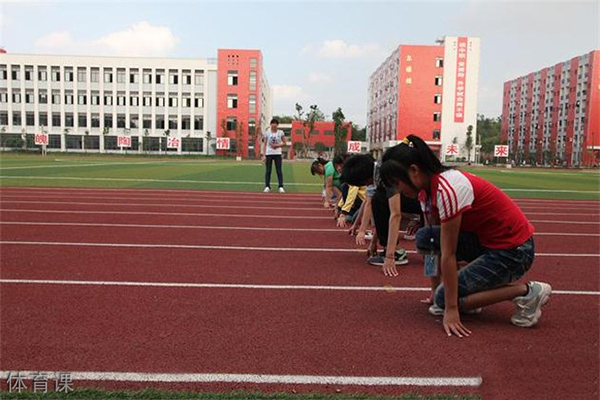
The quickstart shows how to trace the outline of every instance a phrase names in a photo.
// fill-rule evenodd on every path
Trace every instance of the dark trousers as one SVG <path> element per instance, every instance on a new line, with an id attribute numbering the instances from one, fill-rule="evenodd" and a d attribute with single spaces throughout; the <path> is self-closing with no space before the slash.
<path id="1" fill-rule="evenodd" d="M 383 247 L 387 246 L 390 212 L 389 204 L 385 188 L 378 186 L 372 199 L 372 206 L 373 216 L 379 244 Z M 415 199 L 407 197 L 401 194 L 401 212 L 422 215 L 422 211 L 419 202 Z M 400 226 L 396 227 L 399 231 Z"/>
<path id="2" fill-rule="evenodd" d="M 272 163 L 275 162 L 275 166 L 278 180 L 279 188 L 283 187 L 282 161 L 282 155 L 266 155 L 266 164 L 265 187 L 270 187 L 271 174 L 272 170 Z"/>

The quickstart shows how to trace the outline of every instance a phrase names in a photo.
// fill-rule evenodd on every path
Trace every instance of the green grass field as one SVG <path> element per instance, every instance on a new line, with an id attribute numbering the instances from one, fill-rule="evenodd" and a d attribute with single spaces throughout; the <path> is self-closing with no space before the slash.
<path id="1" fill-rule="evenodd" d="M 265 167 L 258 161 L 247 161 L 237 162 L 226 159 L 214 159 L 203 157 L 159 157 L 70 154 L 50 154 L 45 157 L 31 154 L 0 153 L 0 186 L 43 186 L 176 189 L 262 191 Z M 490 180 L 513 197 L 572 199 L 600 199 L 600 173 L 595 170 L 577 170 L 482 168 L 473 167 L 464 169 Z M 288 192 L 319 192 L 322 187 L 322 179 L 310 175 L 308 162 L 284 162 L 284 181 Z M 273 170 L 271 186 L 276 186 L 276 176 Z"/>

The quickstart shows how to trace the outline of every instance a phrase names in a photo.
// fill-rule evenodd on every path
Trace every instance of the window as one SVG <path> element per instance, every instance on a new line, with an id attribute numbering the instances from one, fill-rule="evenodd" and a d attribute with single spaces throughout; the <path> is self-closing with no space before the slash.
<path id="1" fill-rule="evenodd" d="M 126 73 L 125 69 L 117 69 L 117 83 L 122 84 L 126 83 Z"/>
<path id="2" fill-rule="evenodd" d="M 165 101 L 164 94 L 160 93 L 162 94 L 157 94 L 156 101 L 156 106 L 159 107 L 164 107 L 165 105 Z"/>
<path id="3" fill-rule="evenodd" d="M 91 93 L 91 104 L 94 105 L 100 105 L 100 97 L 99 92 L 94 91 L 94 92 Z"/>
<path id="4" fill-rule="evenodd" d="M 250 67 L 252 68 L 256 68 L 257 66 L 257 59 L 255 58 L 250 58 Z"/>
<path id="5" fill-rule="evenodd" d="M 436 130 L 438 129 L 434 130 L 433 131 L 433 139 L 436 140 L 440 140 L 441 135 L 440 134 L 440 130 Z"/>
<path id="6" fill-rule="evenodd" d="M 146 129 L 151 129 L 152 127 L 152 119 L 151 115 L 143 115 L 143 128 Z"/>
<path id="7" fill-rule="evenodd" d="M 87 103 L 87 97 L 85 92 L 81 91 L 79 91 L 78 96 L 78 104 L 81 105 L 86 105 Z"/>
<path id="8" fill-rule="evenodd" d="M 78 82 L 86 82 L 86 68 L 78 68 L 77 71 L 78 78 Z"/>
<path id="9" fill-rule="evenodd" d="M 13 125 L 18 125 L 18 126 L 22 125 L 21 114 L 20 112 L 13 112 Z"/>
<path id="10" fill-rule="evenodd" d="M 256 113 L 256 95 L 249 95 L 249 113 L 253 114 Z"/>
<path id="11" fill-rule="evenodd" d="M 442 102 L 442 96 L 441 94 L 438 94 L 434 95 L 434 103 L 437 104 L 441 104 Z"/>
<path id="12" fill-rule="evenodd" d="M 444 63 L 442 62 L 444 61 L 443 58 L 436 58 L 435 60 L 435 64 L 437 68 L 442 68 Z"/>
<path id="13" fill-rule="evenodd" d="M 44 112 L 40 112 L 39 115 L 39 126 L 44 126 L 44 127 L 48 125 L 48 114 Z"/>
<path id="14" fill-rule="evenodd" d="M 169 84 L 174 85 L 178 85 L 178 75 L 177 71 L 169 71 Z"/>
<path id="15" fill-rule="evenodd" d="M 25 94 L 25 102 L 26 104 L 30 104 L 34 103 L 34 94 L 32 90 L 27 90 Z"/>
<path id="16" fill-rule="evenodd" d="M 178 107 L 178 99 L 177 94 L 171 93 L 168 100 L 169 107 Z"/>
<path id="17" fill-rule="evenodd" d="M 227 82 L 229 86 L 237 86 L 238 84 L 238 72 L 236 71 L 228 71 L 228 80 Z"/>
<path id="18" fill-rule="evenodd" d="M 157 115 L 156 118 L 156 129 L 164 129 L 165 127 L 165 122 L 164 115 Z"/>
<path id="19" fill-rule="evenodd" d="M 12 94 L 12 102 L 15 103 L 21 103 L 21 95 L 20 91 L 15 90 Z"/>
<path id="20" fill-rule="evenodd" d="M 60 80 L 60 71 L 59 67 L 52 67 L 51 70 L 52 81 L 55 82 L 59 82 Z"/>
<path id="21" fill-rule="evenodd" d="M 124 92 L 118 92 L 117 97 L 117 106 L 126 106 L 126 97 Z"/>
<path id="22" fill-rule="evenodd" d="M 227 108 L 233 109 L 237 108 L 238 99 L 236 94 L 228 94 L 227 97 Z"/>
<path id="23" fill-rule="evenodd" d="M 178 124 L 177 117 L 178 116 L 173 115 L 169 116 L 168 125 L 168 129 L 172 129 L 174 130 L 178 129 Z"/>
<path id="24" fill-rule="evenodd" d="M 87 115 L 85 114 L 79 114 L 78 117 L 78 127 L 88 128 L 87 127 Z"/>
<path id="25" fill-rule="evenodd" d="M 2 65 L 1 67 L 0 65 L 0 80 L 7 80 L 7 72 L 6 65 Z"/>
<path id="26" fill-rule="evenodd" d="M 130 127 L 131 129 L 135 129 L 139 128 L 139 117 L 137 114 L 134 114 L 130 115 Z"/>
<path id="27" fill-rule="evenodd" d="M 7 103 L 8 101 L 8 93 L 6 91 L 2 91 L 1 93 L 0 91 L 0 103 Z"/>
<path id="28" fill-rule="evenodd" d="M 32 81 L 33 77 L 33 67 L 26 67 L 25 70 L 25 80 L 28 81 Z"/>
<path id="29" fill-rule="evenodd" d="M 113 105 L 113 101 L 112 92 L 105 92 L 104 95 L 104 105 L 107 106 L 111 106 Z"/>
<path id="30" fill-rule="evenodd" d="M 434 112 L 433 115 L 433 121 L 439 122 L 440 120 L 441 122 L 441 113 L 439 112 Z"/>
<path id="31" fill-rule="evenodd" d="M 91 117 L 91 127 L 94 128 L 99 128 L 100 126 L 100 118 L 99 114 L 92 114 Z"/>
<path id="32" fill-rule="evenodd" d="M 194 107 L 197 108 L 203 108 L 204 106 L 204 101 L 203 97 L 198 97 L 197 95 L 194 100 Z"/>
<path id="33" fill-rule="evenodd" d="M 203 130 L 203 117 L 196 116 L 194 119 L 194 129 L 197 130 Z"/>
<path id="34" fill-rule="evenodd" d="M 35 116 L 33 112 L 27 112 L 26 115 L 26 126 L 35 126 Z"/>
<path id="35" fill-rule="evenodd" d="M 16 66 L 17 67 L 13 66 L 12 69 L 11 73 L 12 71 L 11 77 L 13 81 L 17 81 L 20 80 L 20 67 Z"/>
<path id="36" fill-rule="evenodd" d="M 256 130 L 256 123 L 254 118 L 249 118 L 248 121 L 248 133 L 251 135 L 255 134 Z"/>
<path id="37" fill-rule="evenodd" d="M 39 67 L 38 72 L 38 77 L 39 81 L 47 81 L 47 72 L 45 67 Z"/>
<path id="38" fill-rule="evenodd" d="M 66 113 L 65 116 L 65 124 L 63 124 L 67 127 L 73 127 L 74 125 L 74 118 L 72 113 Z"/>
<path id="39" fill-rule="evenodd" d="M 442 86 L 442 76 L 436 76 L 434 82 L 436 87 L 437 86 Z"/>
<path id="40" fill-rule="evenodd" d="M 162 70 L 158 70 L 156 74 L 156 84 L 163 84 L 164 82 L 164 71 Z"/>
<path id="41" fill-rule="evenodd" d="M 113 76 L 112 69 L 105 68 L 104 71 L 104 83 L 112 83 L 113 81 Z"/>
<path id="42" fill-rule="evenodd" d="M 152 98 L 150 93 L 144 93 L 143 98 L 143 106 L 146 107 L 151 107 L 152 103 Z"/>
<path id="43" fill-rule="evenodd" d="M 132 92 L 130 98 L 130 105 L 134 107 L 140 106 L 139 105 L 139 97 L 137 92 Z"/>
<path id="44" fill-rule="evenodd" d="M 249 88 L 251 91 L 255 91 L 256 89 L 256 76 L 257 76 L 255 71 L 250 71 L 249 80 Z"/>
<path id="45" fill-rule="evenodd" d="M 183 97 L 182 102 L 182 106 L 185 108 L 190 108 L 191 106 L 191 98 L 189 97 Z"/>
<path id="46" fill-rule="evenodd" d="M 202 70 L 195 70 L 195 74 L 194 72 L 195 78 L 194 77 L 195 82 L 195 85 L 198 86 L 203 86 L 204 84 L 204 71 Z"/>
<path id="47" fill-rule="evenodd" d="M 152 75 L 151 70 L 143 70 L 143 83 L 147 84 L 151 84 L 152 82 Z"/>
<path id="48" fill-rule="evenodd" d="M 104 114 L 104 127 L 109 128 L 109 129 L 113 127 L 113 115 L 111 114 Z"/>
<path id="49" fill-rule="evenodd" d="M 137 69 L 133 69 L 131 70 L 130 71 L 130 83 L 135 84 L 139 83 L 139 72 Z"/>
<path id="50" fill-rule="evenodd" d="M 57 105 L 61 103 L 60 100 L 60 91 L 56 90 L 53 90 L 52 93 L 52 104 L 56 104 Z"/>
<path id="51" fill-rule="evenodd" d="M 72 68 L 67 68 L 69 69 L 65 69 L 65 82 L 73 82 L 74 80 L 74 74 Z"/>
<path id="52" fill-rule="evenodd" d="M 0 112 L 0 125 L 8 125 L 8 113 L 6 112 Z"/>
<path id="53" fill-rule="evenodd" d="M 125 114 L 118 114 L 117 117 L 117 128 L 125 128 L 126 126 L 126 119 Z"/>
<path id="54" fill-rule="evenodd" d="M 183 84 L 186 85 L 191 85 L 192 83 L 192 77 L 191 72 L 187 71 L 188 72 L 184 71 L 183 80 Z"/>
<path id="55" fill-rule="evenodd" d="M 185 130 L 190 130 L 191 128 L 191 120 L 189 116 L 183 116 L 182 119 L 182 129 Z"/>
<path id="56" fill-rule="evenodd" d="M 52 113 L 52 126 L 57 127 L 61 126 L 61 118 L 60 113 Z"/>
<path id="57" fill-rule="evenodd" d="M 324 132 L 324 136 L 325 135 L 331 136 L 335 134 L 334 133 L 332 130 L 325 130 Z M 319 131 L 315 130 L 314 129 L 311 133 L 311 135 L 316 134 L 314 135 L 318 135 Z"/>
<path id="58" fill-rule="evenodd" d="M 229 130 L 236 130 L 237 126 L 237 118 L 233 118 L 231 117 L 226 119 L 226 129 Z"/>
<path id="59" fill-rule="evenodd" d="M 99 81 L 99 69 L 97 68 L 92 68 L 90 74 L 90 79 L 92 83 L 98 83 Z"/>

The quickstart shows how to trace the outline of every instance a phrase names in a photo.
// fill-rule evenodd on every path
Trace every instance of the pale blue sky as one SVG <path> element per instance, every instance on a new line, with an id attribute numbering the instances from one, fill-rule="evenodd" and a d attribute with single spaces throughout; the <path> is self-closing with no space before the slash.
<path id="1" fill-rule="evenodd" d="M 218 48 L 257 48 L 262 50 L 267 77 L 275 92 L 274 114 L 293 114 L 295 101 L 304 105 L 317 104 L 329 116 L 339 105 L 350 120 L 362 125 L 366 122 L 368 76 L 400 44 L 433 44 L 436 38 L 445 35 L 470 35 L 482 38 L 478 111 L 489 116 L 500 116 L 503 81 L 599 48 L 599 1 L 483 1 L 356 1 L 315 2 L 283 1 L 208 2 L 114 1 L 41 1 L 37 2 L 0 0 L 0 44 L 10 53 L 123 55 L 127 54 L 191 58 L 216 57 Z"/>

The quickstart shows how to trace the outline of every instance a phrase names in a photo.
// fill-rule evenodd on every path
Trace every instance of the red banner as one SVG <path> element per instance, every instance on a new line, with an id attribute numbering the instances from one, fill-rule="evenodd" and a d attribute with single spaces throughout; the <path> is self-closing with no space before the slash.
<path id="1" fill-rule="evenodd" d="M 122 136 L 118 136 L 117 142 L 117 146 L 121 148 L 125 147 L 126 148 L 130 148 L 132 143 L 131 138 L 132 137 Z"/>
<path id="2" fill-rule="evenodd" d="M 454 122 L 458 122 L 460 123 L 464 122 L 465 98 L 467 64 L 467 37 L 459 37 L 457 44 L 457 52 L 456 75 L 454 111 Z"/>
<path id="3" fill-rule="evenodd" d="M 180 144 L 180 140 L 179 138 L 169 137 L 167 141 L 167 148 L 174 149 L 178 149 L 178 148 Z"/>
<path id="4" fill-rule="evenodd" d="M 34 137 L 34 144 L 37 145 L 48 145 L 49 143 L 49 138 L 47 134 L 35 134 Z"/>

